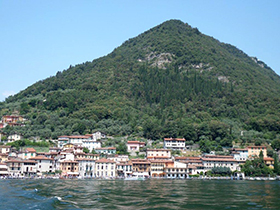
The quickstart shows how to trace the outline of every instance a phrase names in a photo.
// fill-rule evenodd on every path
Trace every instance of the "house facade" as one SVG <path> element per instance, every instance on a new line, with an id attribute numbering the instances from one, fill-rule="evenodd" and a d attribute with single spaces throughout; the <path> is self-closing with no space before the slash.
<path id="1" fill-rule="evenodd" d="M 171 159 L 171 150 L 169 149 L 147 149 L 146 153 L 147 159 L 154 159 L 158 158 Z"/>
<path id="2" fill-rule="evenodd" d="M 116 163 L 114 161 L 106 159 L 99 159 L 101 160 L 97 160 L 95 166 L 96 164 L 95 172 L 96 170 L 96 177 L 100 177 L 98 178 L 105 177 L 115 177 L 116 175 Z"/>
<path id="3" fill-rule="evenodd" d="M 267 157 L 267 148 L 264 146 L 249 146 L 247 147 L 248 151 L 248 157 L 250 158 L 259 157 L 261 150 L 263 153 L 263 157 Z"/>
<path id="4" fill-rule="evenodd" d="M 48 158 L 45 156 L 39 155 L 41 156 L 37 156 L 33 158 L 28 159 L 31 160 L 38 162 L 37 163 L 37 172 L 39 173 L 43 173 L 54 172 L 54 159 L 50 158 Z"/>
<path id="5" fill-rule="evenodd" d="M 183 138 L 164 138 L 164 147 L 165 149 L 169 149 L 178 150 L 185 149 L 185 139 Z"/>

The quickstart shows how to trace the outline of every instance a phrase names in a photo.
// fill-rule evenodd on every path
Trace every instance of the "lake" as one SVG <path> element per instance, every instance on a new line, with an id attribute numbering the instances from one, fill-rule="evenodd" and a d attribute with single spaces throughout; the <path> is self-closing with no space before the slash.
<path id="1" fill-rule="evenodd" d="M 107 180 L 55 180 L 44 179 L 40 180 L 0 180 L 0 209 L 101 209 L 184 209 L 280 209 L 280 181 L 243 181 L 221 180 L 174 180 L 156 179 L 141 181 Z"/>

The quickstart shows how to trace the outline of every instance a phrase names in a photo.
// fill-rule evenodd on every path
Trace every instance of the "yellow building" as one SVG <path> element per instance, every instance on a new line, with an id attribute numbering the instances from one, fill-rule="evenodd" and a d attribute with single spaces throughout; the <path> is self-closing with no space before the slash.
<path id="1" fill-rule="evenodd" d="M 267 166 L 272 169 L 274 169 L 274 159 L 269 157 L 264 157 L 264 161 Z"/>
<path id="2" fill-rule="evenodd" d="M 79 174 L 79 165 L 78 161 L 69 160 L 65 160 L 65 161 L 60 162 L 60 168 L 62 172 L 62 175 L 78 176 Z"/>
<path id="3" fill-rule="evenodd" d="M 264 146 L 249 146 L 247 147 L 248 151 L 248 157 L 250 158 L 259 157 L 259 155 L 261 151 L 263 152 L 263 156 L 264 158 L 267 157 L 267 148 Z"/>

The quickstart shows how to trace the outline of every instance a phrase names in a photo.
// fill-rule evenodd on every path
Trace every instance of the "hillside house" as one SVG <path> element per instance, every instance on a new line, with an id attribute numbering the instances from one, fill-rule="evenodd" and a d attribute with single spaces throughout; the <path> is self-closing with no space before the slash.
<path id="1" fill-rule="evenodd" d="M 169 149 L 176 150 L 185 149 L 185 139 L 183 138 L 164 138 L 164 147 L 165 149 Z"/>

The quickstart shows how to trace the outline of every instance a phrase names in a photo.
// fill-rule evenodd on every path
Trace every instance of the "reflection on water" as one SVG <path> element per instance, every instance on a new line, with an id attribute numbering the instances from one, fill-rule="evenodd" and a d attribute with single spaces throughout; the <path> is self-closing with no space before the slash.
<path id="1" fill-rule="evenodd" d="M 196 209 L 280 209 L 280 181 L 241 181 L 219 180 L 148 180 L 144 181 L 102 180 L 0 180 L 0 201 L 1 205 L 0 209 L 99 209 Z"/>

